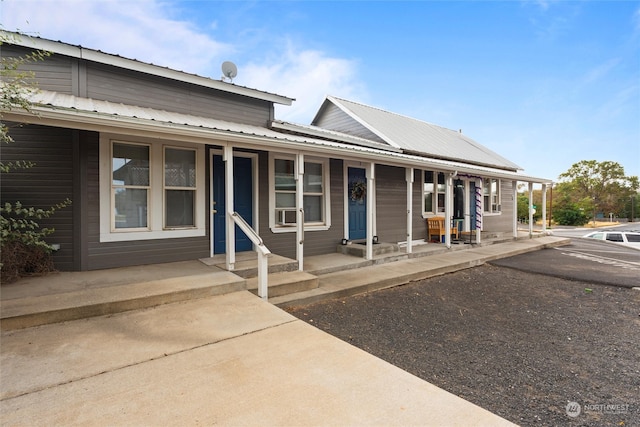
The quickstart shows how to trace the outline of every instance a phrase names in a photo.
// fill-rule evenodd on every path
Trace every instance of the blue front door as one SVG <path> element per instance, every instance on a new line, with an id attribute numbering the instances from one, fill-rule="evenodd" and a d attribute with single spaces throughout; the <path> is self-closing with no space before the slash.
<path id="1" fill-rule="evenodd" d="M 476 197 L 476 193 L 475 182 L 469 180 L 469 201 L 470 229 L 472 231 L 476 230 L 476 204 L 477 202 Z"/>
<path id="2" fill-rule="evenodd" d="M 213 214 L 214 254 L 226 253 L 226 227 L 225 214 L 226 210 L 225 191 L 225 165 L 221 155 L 213 155 L 213 209 L 217 212 Z M 234 157 L 234 211 L 238 212 L 246 221 L 249 225 L 253 226 L 253 180 L 252 159 L 244 157 Z M 252 242 L 236 225 L 235 232 L 235 250 L 239 252 L 252 250 Z"/>
<path id="3" fill-rule="evenodd" d="M 366 202 L 367 193 L 366 184 L 366 174 L 364 169 L 348 167 L 348 209 L 349 231 L 349 240 L 355 240 L 366 239 L 366 219 L 367 221 Z"/>

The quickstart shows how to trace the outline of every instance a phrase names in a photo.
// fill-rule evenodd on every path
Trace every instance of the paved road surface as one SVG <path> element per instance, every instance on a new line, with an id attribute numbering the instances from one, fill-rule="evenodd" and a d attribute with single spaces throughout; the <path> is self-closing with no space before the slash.
<path id="1" fill-rule="evenodd" d="M 494 265 L 514 268 L 519 270 L 592 283 L 629 287 L 640 287 L 640 251 L 612 243 L 585 239 L 574 238 L 571 245 L 554 248 L 503 259 L 492 262 Z"/>

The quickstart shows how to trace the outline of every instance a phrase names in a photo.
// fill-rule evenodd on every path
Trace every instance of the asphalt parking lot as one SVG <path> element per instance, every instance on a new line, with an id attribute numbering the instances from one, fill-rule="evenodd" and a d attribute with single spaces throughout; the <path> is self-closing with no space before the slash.
<path id="1" fill-rule="evenodd" d="M 522 426 L 558 425 L 577 426 L 625 426 L 640 425 L 640 368 L 637 357 L 640 338 L 640 291 L 625 287 L 597 284 L 592 281 L 571 280 L 492 265 L 484 265 L 386 290 L 294 308 L 289 312 L 309 323 L 436 385 Z M 558 261 L 560 253 L 552 249 L 529 255 L 540 261 L 544 270 L 549 264 L 547 258 Z M 579 404 L 582 412 L 574 418 L 567 411 L 567 407 L 575 408 Z M 511 258 L 512 262 L 521 263 L 529 254 Z"/>
<path id="2" fill-rule="evenodd" d="M 550 249 L 546 249 L 513 257 L 493 261 L 492 264 L 550 276 L 582 281 L 588 283 L 594 283 L 614 286 L 633 287 L 640 286 L 640 250 L 625 247 L 617 244 L 593 240 L 574 238 L 570 245 Z"/>

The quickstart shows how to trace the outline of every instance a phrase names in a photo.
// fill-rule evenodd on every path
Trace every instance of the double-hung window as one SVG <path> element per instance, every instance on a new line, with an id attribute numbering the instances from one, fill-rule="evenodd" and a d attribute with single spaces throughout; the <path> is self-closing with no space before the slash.
<path id="1" fill-rule="evenodd" d="M 292 231 L 297 222 L 296 201 L 296 172 L 295 157 L 279 156 L 272 155 L 271 160 L 271 182 L 272 196 L 270 222 L 271 228 L 275 231 Z M 328 189 L 329 184 L 328 169 L 328 162 L 324 160 L 315 160 L 309 159 L 304 162 L 303 189 L 304 228 L 308 230 L 319 229 L 326 229 L 330 224 L 330 215 L 328 211 L 328 202 L 329 198 Z"/>
<path id="2" fill-rule="evenodd" d="M 111 220 L 112 230 L 147 230 L 149 225 L 149 214 L 150 172 L 150 147 L 146 145 L 136 144 L 114 143 L 112 150 L 111 198 L 113 207 Z"/>
<path id="3" fill-rule="evenodd" d="M 164 227 L 168 228 L 195 227 L 196 176 L 196 151 L 192 149 L 188 149 L 165 147 L 164 152 L 164 206 L 165 204 Z"/>
<path id="4" fill-rule="evenodd" d="M 483 195 L 484 213 L 501 213 L 500 188 L 500 180 L 493 178 L 485 178 L 483 181 Z"/>
<path id="5" fill-rule="evenodd" d="M 100 150 L 101 161 L 100 178 L 101 193 L 100 204 L 100 241 L 104 242 L 204 236 L 206 232 L 204 181 L 204 147 L 177 142 L 162 143 L 141 138 L 135 141 L 130 141 L 111 139 L 106 135 L 101 135 Z"/>
<path id="6" fill-rule="evenodd" d="M 430 171 L 425 170 L 423 173 L 423 214 L 436 214 L 445 212 L 445 178 L 444 173 L 440 172 Z"/>
<path id="7" fill-rule="evenodd" d="M 293 159 L 282 159 L 278 158 L 274 160 L 275 186 L 275 205 L 276 223 L 281 226 L 295 225 L 297 217 L 296 212 L 296 191 L 295 168 L 295 163 Z"/>

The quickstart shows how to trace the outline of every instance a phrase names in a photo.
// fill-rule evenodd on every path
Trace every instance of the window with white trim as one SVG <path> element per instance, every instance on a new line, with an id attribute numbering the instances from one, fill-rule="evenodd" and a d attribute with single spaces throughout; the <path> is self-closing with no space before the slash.
<path id="1" fill-rule="evenodd" d="M 483 181 L 483 195 L 484 213 L 501 213 L 500 185 L 500 180 L 493 178 L 485 178 Z"/>
<path id="2" fill-rule="evenodd" d="M 445 176 L 443 172 L 423 170 L 423 213 L 428 214 L 445 213 Z"/>
<path id="3" fill-rule="evenodd" d="M 274 159 L 275 183 L 274 189 L 275 193 L 275 206 L 276 224 L 282 226 L 295 225 L 297 221 L 296 208 L 296 191 L 295 168 L 295 161 L 292 159 Z"/>
<path id="4" fill-rule="evenodd" d="M 284 156 L 273 155 L 271 161 L 271 178 L 272 205 L 270 219 L 271 227 L 283 231 L 288 228 L 292 231 L 297 222 L 296 203 L 296 195 L 295 158 L 291 156 Z M 328 189 L 329 185 L 328 166 L 328 160 L 319 160 L 305 159 L 303 181 L 303 204 L 305 229 L 311 230 L 315 227 L 319 229 L 326 229 L 330 224 L 330 216 L 328 211 L 329 199 Z"/>
<path id="5" fill-rule="evenodd" d="M 149 225 L 148 217 L 149 213 L 150 173 L 150 149 L 148 145 L 118 143 L 114 142 L 112 147 L 111 176 L 111 196 L 112 204 L 111 227 L 112 231 L 119 230 L 147 230 Z"/>
<path id="6" fill-rule="evenodd" d="M 112 139 L 108 134 L 101 134 L 100 141 L 100 195 L 100 241 L 105 242 L 205 236 L 206 230 L 204 146 L 172 141 L 166 144 L 144 138 L 126 139 L 116 137 Z"/>
<path id="7" fill-rule="evenodd" d="M 196 151 L 191 149 L 164 147 L 164 228 L 195 227 L 196 176 Z"/>

